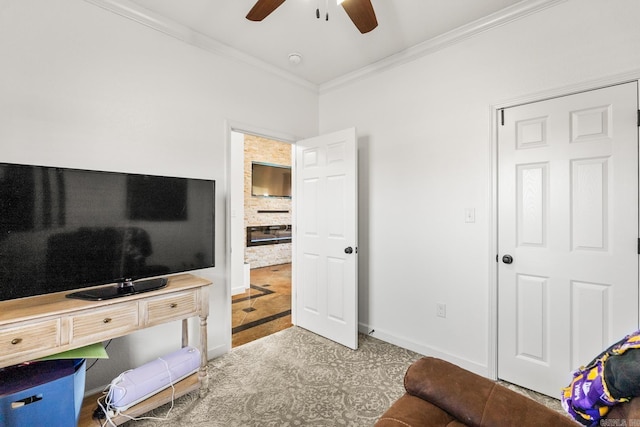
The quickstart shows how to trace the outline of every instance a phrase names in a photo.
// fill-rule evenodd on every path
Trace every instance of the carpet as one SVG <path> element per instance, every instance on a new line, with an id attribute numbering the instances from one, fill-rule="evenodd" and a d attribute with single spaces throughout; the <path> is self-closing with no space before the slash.
<path id="1" fill-rule="evenodd" d="M 126 427 L 169 426 L 236 427 L 243 426 L 371 426 L 394 401 L 404 393 L 403 378 L 409 365 L 422 356 L 410 351 L 362 334 L 359 337 L 359 349 L 354 351 L 300 328 L 294 326 L 269 336 L 233 349 L 230 353 L 209 362 L 207 367 L 210 379 L 209 392 L 202 400 L 197 393 L 192 393 L 176 400 L 167 420 L 143 420 L 125 423 Z M 164 417 L 170 406 L 164 405 L 146 416 Z"/>

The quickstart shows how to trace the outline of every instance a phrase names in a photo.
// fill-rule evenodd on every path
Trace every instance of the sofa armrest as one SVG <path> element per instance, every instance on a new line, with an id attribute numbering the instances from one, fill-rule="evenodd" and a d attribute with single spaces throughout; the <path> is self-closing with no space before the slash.
<path id="1" fill-rule="evenodd" d="M 466 425 L 479 427 L 498 426 L 537 426 L 546 425 L 575 427 L 577 423 L 570 418 L 514 391 L 508 389 L 488 379 L 440 359 L 425 357 L 410 366 L 405 376 L 405 388 L 408 393 L 432 403 L 453 416 Z"/>
<path id="2" fill-rule="evenodd" d="M 422 427 L 426 426 L 433 427 L 460 427 L 464 425 L 457 422 L 454 417 L 431 403 L 415 396 L 406 393 L 401 397 L 379 418 L 374 427 Z"/>

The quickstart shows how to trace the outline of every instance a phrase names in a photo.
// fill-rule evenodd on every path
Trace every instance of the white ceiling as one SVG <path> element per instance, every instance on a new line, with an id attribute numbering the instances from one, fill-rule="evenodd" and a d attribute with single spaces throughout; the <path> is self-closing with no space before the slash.
<path id="1" fill-rule="evenodd" d="M 245 17 L 256 0 L 111 0 L 111 3 L 118 3 L 140 15 L 152 16 L 154 22 L 164 19 L 163 25 L 178 25 L 206 36 L 224 45 L 285 72 L 316 85 L 321 85 L 387 58 L 437 39 L 463 28 L 482 27 L 518 13 L 554 1 L 541 0 L 372 0 L 379 25 L 376 29 L 364 35 L 359 32 L 336 0 L 288 0 L 261 22 L 248 21 Z M 302 55 L 302 62 L 296 65 L 289 62 L 288 55 L 295 52 Z M 315 12 L 319 6 L 322 19 L 316 19 Z M 330 19 L 325 22 L 324 15 L 327 11 Z"/>

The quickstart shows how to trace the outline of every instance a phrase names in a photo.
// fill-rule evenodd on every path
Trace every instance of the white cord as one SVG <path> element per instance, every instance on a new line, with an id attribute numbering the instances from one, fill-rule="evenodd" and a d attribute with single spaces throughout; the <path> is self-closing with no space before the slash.
<path id="1" fill-rule="evenodd" d="M 111 419 L 115 417 L 120 414 L 120 411 L 113 407 L 111 394 L 108 391 L 112 388 L 118 388 L 122 389 L 126 392 L 127 391 L 120 387 L 119 388 L 117 384 L 123 380 L 123 377 L 126 373 L 132 371 L 129 370 L 122 373 L 112 380 L 109 386 L 107 386 L 108 390 L 103 391 L 104 396 L 97 400 L 98 405 L 102 410 L 105 416 L 105 421 L 102 425 L 102 427 L 106 427 L 108 423 L 111 427 L 116 427 L 116 424 Z M 104 401 L 104 406 L 101 400 L 101 399 L 105 400 Z"/>
<path id="2" fill-rule="evenodd" d="M 111 419 L 117 416 L 122 416 L 131 420 L 137 421 L 140 420 L 152 420 L 163 421 L 168 420 L 170 413 L 174 407 L 175 397 L 175 388 L 169 365 L 162 357 L 157 358 L 164 363 L 169 377 L 169 384 L 172 390 L 171 399 L 171 405 L 164 417 L 133 417 L 123 413 L 112 405 L 112 401 L 109 393 L 108 392 L 104 398 L 106 407 L 105 405 L 104 407 L 98 398 L 98 404 L 105 414 L 106 419 L 102 426 L 102 427 L 106 427 L 107 423 L 113 427 L 117 426 Z M 123 379 L 123 375 L 132 370 L 129 370 L 122 373 L 112 381 L 108 388 L 118 388 L 122 390 L 126 393 L 126 389 L 122 388 L 117 385 Z"/>

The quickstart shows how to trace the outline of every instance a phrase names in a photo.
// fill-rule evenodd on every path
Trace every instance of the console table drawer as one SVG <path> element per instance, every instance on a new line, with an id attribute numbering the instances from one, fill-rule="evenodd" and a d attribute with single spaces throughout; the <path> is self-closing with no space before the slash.
<path id="1" fill-rule="evenodd" d="M 116 306 L 88 311 L 82 314 L 75 315 L 71 319 L 71 342 L 75 344 L 86 342 L 92 343 L 119 336 L 138 329 L 139 322 L 138 317 L 138 304 L 134 302 L 124 304 L 120 304 Z"/>
<path id="2" fill-rule="evenodd" d="M 32 352 L 36 350 L 53 349 L 59 345 L 60 329 L 60 324 L 59 319 L 53 319 L 45 321 L 3 330 L 0 333 L 0 360 L 5 359 L 14 358 L 21 353 Z"/>
<path id="3" fill-rule="evenodd" d="M 154 298 L 146 302 L 147 306 L 147 320 L 146 324 L 150 325 L 163 322 L 172 319 L 176 319 L 182 317 L 186 317 L 197 313 L 198 309 L 198 299 L 196 290 L 163 297 Z"/>

